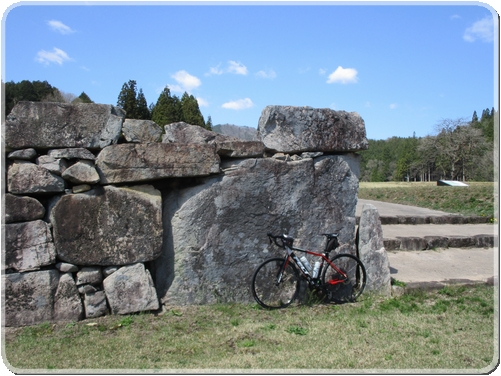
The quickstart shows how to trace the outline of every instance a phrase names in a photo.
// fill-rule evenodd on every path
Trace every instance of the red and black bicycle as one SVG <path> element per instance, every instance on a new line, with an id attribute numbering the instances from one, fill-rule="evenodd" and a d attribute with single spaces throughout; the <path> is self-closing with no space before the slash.
<path id="1" fill-rule="evenodd" d="M 253 276 L 251 286 L 253 297 L 262 307 L 270 309 L 283 308 L 288 306 L 298 297 L 301 279 L 306 281 L 309 287 L 321 295 L 325 300 L 340 303 L 355 301 L 363 292 L 366 282 L 366 271 L 364 266 L 358 258 L 350 254 L 338 254 L 329 260 L 329 253 L 339 247 L 338 234 L 323 234 L 327 240 L 324 252 L 320 253 L 293 247 L 294 239 L 287 235 L 274 235 L 268 233 L 269 240 L 279 247 L 285 249 L 286 253 L 284 258 L 272 258 L 265 261 L 256 269 Z M 300 258 L 293 252 L 295 251 L 314 256 L 317 260 L 312 268 L 304 256 Z"/>

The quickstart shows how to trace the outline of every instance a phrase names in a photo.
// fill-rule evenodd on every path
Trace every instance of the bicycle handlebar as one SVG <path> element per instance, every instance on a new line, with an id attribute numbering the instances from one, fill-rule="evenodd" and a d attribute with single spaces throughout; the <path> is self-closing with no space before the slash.
<path id="1" fill-rule="evenodd" d="M 267 233 L 268 238 L 269 236 L 270 244 L 273 243 L 280 248 L 285 248 L 286 245 L 290 247 L 292 247 L 292 246 L 294 239 L 285 234 L 281 235 L 274 235 L 271 233 Z"/>

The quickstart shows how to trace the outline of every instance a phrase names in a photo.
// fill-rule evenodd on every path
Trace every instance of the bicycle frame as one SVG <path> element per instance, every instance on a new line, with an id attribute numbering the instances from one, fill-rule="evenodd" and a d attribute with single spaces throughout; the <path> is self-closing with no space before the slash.
<path id="1" fill-rule="evenodd" d="M 326 283 L 333 285 L 344 282 L 348 277 L 344 271 L 340 269 L 334 264 L 329 260 L 327 253 L 319 253 L 295 247 L 290 247 L 285 244 L 286 253 L 285 262 L 282 268 L 277 277 L 277 285 L 280 284 L 283 272 L 292 258 L 293 261 L 299 269 L 302 275 L 310 284 L 315 285 L 315 281 L 319 281 L 321 273 L 323 269 L 326 261 L 337 273 L 339 273 L 344 279 L 335 280 L 331 280 Z M 295 251 L 302 252 L 316 257 L 320 257 L 322 260 L 318 274 L 316 278 L 312 277 L 307 269 L 299 259 L 297 255 L 293 252 Z"/>

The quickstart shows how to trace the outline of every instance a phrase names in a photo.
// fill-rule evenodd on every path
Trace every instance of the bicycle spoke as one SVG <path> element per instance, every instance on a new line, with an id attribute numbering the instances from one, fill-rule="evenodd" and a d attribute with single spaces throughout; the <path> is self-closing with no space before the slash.
<path id="1" fill-rule="evenodd" d="M 266 308 L 281 308 L 290 305 L 297 296 L 299 288 L 299 275 L 295 267 L 289 262 L 281 274 L 284 262 L 284 259 L 269 259 L 260 265 L 254 274 L 252 282 L 252 292 L 255 299 L 260 305 Z M 280 281 L 278 281 L 280 274 L 281 276 Z"/>

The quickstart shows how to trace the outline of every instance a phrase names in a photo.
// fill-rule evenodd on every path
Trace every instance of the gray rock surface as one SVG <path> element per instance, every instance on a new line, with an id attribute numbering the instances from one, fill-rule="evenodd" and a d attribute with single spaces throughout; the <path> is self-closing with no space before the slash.
<path id="1" fill-rule="evenodd" d="M 10 223 L 28 221 L 32 221 L 43 218 L 45 214 L 45 208 L 37 199 L 27 196 L 18 196 L 6 193 L 3 198 L 5 213 L 4 220 L 5 218 L 5 223 Z"/>
<path id="2" fill-rule="evenodd" d="M 6 274 L 2 276 L 5 295 L 5 309 L 2 317 L 6 326 L 17 326 L 34 325 L 52 321 L 54 317 L 54 300 L 59 280 L 59 272 L 54 269 L 50 270 L 22 273 L 18 273 Z"/>
<path id="3" fill-rule="evenodd" d="M 110 146 L 102 150 L 99 154 L 96 162 L 96 166 L 100 176 L 102 184 L 133 182 L 140 182 L 172 177 L 180 177 L 203 176 L 218 173 L 220 160 L 213 145 L 193 144 L 189 147 L 179 144 L 153 143 L 149 144 L 122 144 Z"/>
<path id="4" fill-rule="evenodd" d="M 65 273 L 60 275 L 58 286 L 54 298 L 54 321 L 78 321 L 84 318 L 84 309 L 76 286 L 71 273 Z"/>
<path id="5" fill-rule="evenodd" d="M 205 129 L 197 125 L 193 125 L 183 122 L 176 122 L 164 126 L 164 131 L 165 133 L 162 137 L 162 142 L 165 143 L 199 144 L 211 144 L 229 139 L 238 140 L 231 137 L 222 135 Z"/>
<path id="6" fill-rule="evenodd" d="M 249 302 L 252 298 L 249 292 L 249 282 L 253 272 L 259 263 L 272 256 L 283 256 L 283 251 L 270 246 L 266 233 L 286 233 L 296 238 L 298 247 L 322 250 L 324 239 L 320 234 L 327 232 L 339 232 L 339 238 L 346 252 L 354 253 L 355 213 L 358 186 L 357 167 L 358 156 L 351 154 L 339 156 L 325 156 L 314 160 L 310 158 L 295 162 L 287 162 L 271 159 L 247 159 L 235 164 L 223 177 L 206 178 L 204 185 L 165 192 L 163 212 L 165 227 L 162 256 L 154 262 L 154 279 L 161 302 L 172 304 L 201 304 L 219 302 Z"/>
<path id="7" fill-rule="evenodd" d="M 372 291 L 379 294 L 389 296 L 391 295 L 391 281 L 389 261 L 387 253 L 383 241 L 383 233 L 378 211 L 374 205 L 370 204 L 363 205 L 358 232 L 358 247 L 359 257 L 366 269 L 367 277 L 366 291 Z"/>
<path id="8" fill-rule="evenodd" d="M 94 184 L 98 183 L 100 179 L 99 175 L 94 166 L 94 162 L 87 160 L 81 160 L 65 170 L 62 174 L 62 178 L 71 182 L 71 183 L 79 185 L 84 184 Z"/>
<path id="9" fill-rule="evenodd" d="M 8 158 L 14 160 L 23 160 L 30 161 L 36 158 L 37 154 L 36 150 L 32 148 L 28 148 L 28 149 L 17 150 L 12 152 L 8 154 Z"/>
<path id="10" fill-rule="evenodd" d="M 125 119 L 122 129 L 123 134 L 125 138 L 128 142 L 139 143 L 156 142 L 160 142 L 162 137 L 163 131 L 161 127 L 154 122 L 150 120 L 129 119 Z"/>
<path id="11" fill-rule="evenodd" d="M 43 266 L 47 266 L 55 263 L 56 254 L 51 232 L 48 224 L 41 220 L 27 222 L 10 224 L 5 225 L 5 268 L 17 271 L 27 271 L 38 270 Z"/>
<path id="12" fill-rule="evenodd" d="M 98 285 L 102 283 L 103 279 L 102 270 L 101 272 L 101 267 L 97 267 L 82 267 L 76 274 L 76 284 L 77 286 L 81 285 L 86 284 Z"/>
<path id="13" fill-rule="evenodd" d="M 50 102 L 18 102 L 7 117 L 5 124 L 5 144 L 7 148 L 18 149 L 31 147 L 37 149 L 66 148 L 80 147 L 94 149 L 100 149 L 118 141 L 122 127 L 125 112 L 121 109 L 111 105 L 97 104 L 74 104 Z"/>
<path id="14" fill-rule="evenodd" d="M 69 273 L 78 272 L 79 270 L 78 266 L 68 263 L 60 262 L 56 264 L 56 268 L 62 273 Z"/>
<path id="15" fill-rule="evenodd" d="M 329 109 L 320 109 L 308 107 L 280 106 L 267 106 L 262 112 L 258 125 L 258 137 L 265 145 L 267 149 L 287 153 L 296 153 L 312 151 L 317 152 L 343 152 L 363 150 L 368 148 L 368 142 L 366 138 L 365 124 L 362 118 L 355 112 L 336 111 Z"/>
<path id="16" fill-rule="evenodd" d="M 56 159 L 61 159 L 63 158 L 69 160 L 75 159 L 86 160 L 95 160 L 94 154 L 88 150 L 84 148 L 65 148 L 61 149 L 54 149 L 47 151 L 47 155 Z"/>
<path id="17" fill-rule="evenodd" d="M 169 143 L 198 144 L 211 144 L 216 145 L 216 152 L 218 155 L 230 158 L 246 158 L 263 157 L 265 147 L 263 143 L 259 141 L 245 141 L 234 137 L 222 135 L 215 132 L 209 131 L 197 125 L 191 125 L 184 122 L 178 122 L 164 126 L 165 133 L 162 137 L 162 143 Z"/>
<path id="18" fill-rule="evenodd" d="M 21 161 L 19 161 L 12 164 L 8 169 L 7 183 L 9 192 L 15 194 L 26 194 L 49 193 L 54 193 L 63 192 L 65 188 L 65 183 L 62 178 L 52 173 L 48 170 L 33 163 Z"/>
<path id="19" fill-rule="evenodd" d="M 68 167 L 68 160 L 60 158 L 55 158 L 51 156 L 46 155 L 42 155 L 36 159 L 36 163 L 40 166 L 50 171 L 50 172 L 60 176 Z"/>
<path id="20" fill-rule="evenodd" d="M 86 292 L 84 295 L 84 300 L 85 318 L 94 318 L 106 315 L 109 311 L 108 306 L 106 300 L 106 295 L 104 291 L 97 291 L 93 292 Z"/>
<path id="21" fill-rule="evenodd" d="M 259 141 L 242 141 L 238 140 L 236 141 L 229 140 L 225 141 L 217 142 L 217 154 L 223 157 L 234 158 L 259 158 L 264 155 L 265 147 L 263 143 Z"/>
<path id="22" fill-rule="evenodd" d="M 61 261 L 84 266 L 98 266 L 123 265 L 138 262 L 151 261 L 160 255 L 163 230 L 161 216 L 162 209 L 160 192 L 149 185 L 130 187 L 116 187 L 110 186 L 100 187 L 84 193 L 65 195 L 56 203 L 51 212 L 51 222 L 53 226 L 54 241 L 58 257 Z"/>
<path id="23" fill-rule="evenodd" d="M 104 290 L 111 309 L 111 314 L 125 314 L 143 311 L 156 310 L 160 307 L 157 295 L 150 273 L 141 262 L 132 265 L 124 266 L 119 269 L 109 276 L 103 282 Z"/>

